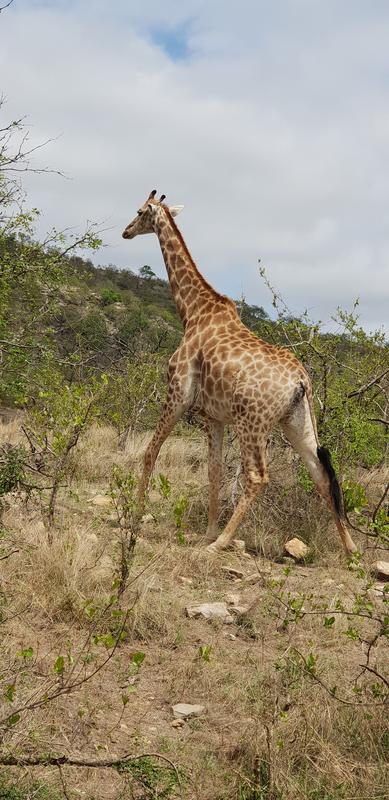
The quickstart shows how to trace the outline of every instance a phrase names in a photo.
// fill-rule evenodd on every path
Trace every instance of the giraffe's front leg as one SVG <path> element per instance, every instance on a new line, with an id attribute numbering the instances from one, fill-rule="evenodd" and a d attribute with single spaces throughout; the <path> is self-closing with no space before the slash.
<path id="1" fill-rule="evenodd" d="M 212 542 L 217 538 L 218 534 L 219 498 L 222 469 L 222 456 L 224 425 L 220 422 L 206 418 L 206 427 L 208 438 L 208 466 L 209 488 L 209 499 L 208 524 L 205 538 L 207 542 Z"/>
<path id="2" fill-rule="evenodd" d="M 259 445 L 249 451 L 244 452 L 241 440 L 241 448 L 244 454 L 242 457 L 244 478 L 244 490 L 235 509 L 230 520 L 224 530 L 215 541 L 208 545 L 207 551 L 211 553 L 215 553 L 227 548 L 231 543 L 236 531 L 246 512 L 261 489 L 267 484 L 268 480 L 265 457 L 265 443 L 263 446 Z"/>
<path id="3" fill-rule="evenodd" d="M 178 420 L 179 420 L 186 409 L 187 405 L 181 392 L 170 391 L 166 400 L 158 423 L 152 439 L 145 452 L 142 477 L 139 484 L 137 501 L 138 509 L 138 515 L 141 516 L 144 508 L 146 494 L 150 477 L 154 467 L 156 459 L 162 445 Z"/>

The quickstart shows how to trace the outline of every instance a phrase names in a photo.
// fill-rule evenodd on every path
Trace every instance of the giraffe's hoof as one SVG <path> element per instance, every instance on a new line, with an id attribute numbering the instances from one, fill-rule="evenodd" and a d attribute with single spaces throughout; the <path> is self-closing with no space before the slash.
<path id="1" fill-rule="evenodd" d="M 208 531 L 204 534 L 203 539 L 203 543 L 207 545 L 215 542 L 219 535 L 219 531 Z"/>
<path id="2" fill-rule="evenodd" d="M 353 545 L 348 545 L 346 548 L 345 553 L 346 551 L 346 557 L 351 560 L 359 557 L 359 559 L 362 555 L 357 546 L 353 543 L 351 544 Z"/>
<path id="3" fill-rule="evenodd" d="M 214 555 L 220 553 L 222 549 L 222 548 L 215 543 L 217 542 L 211 542 L 206 548 L 206 552 Z"/>

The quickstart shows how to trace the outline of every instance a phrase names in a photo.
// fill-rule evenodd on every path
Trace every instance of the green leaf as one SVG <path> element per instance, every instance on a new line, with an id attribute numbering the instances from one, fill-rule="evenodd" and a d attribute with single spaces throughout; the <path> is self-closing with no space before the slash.
<path id="1" fill-rule="evenodd" d="M 209 662 L 210 660 L 210 656 L 212 649 L 212 645 L 203 645 L 205 646 L 200 646 L 199 651 L 200 658 L 202 658 L 205 662 Z"/>
<path id="2" fill-rule="evenodd" d="M 360 637 L 357 629 L 351 626 L 347 629 L 347 630 L 343 632 L 347 637 L 354 641 L 358 641 Z"/>
<path id="3" fill-rule="evenodd" d="M 306 660 L 306 667 L 309 673 L 314 674 L 316 670 L 317 657 L 311 652 L 307 657 Z"/>
<path id="4" fill-rule="evenodd" d="M 331 628 L 333 625 L 335 621 L 335 617 L 333 616 L 331 617 L 325 617 L 324 622 L 324 627 L 327 628 Z"/>
<path id="5" fill-rule="evenodd" d="M 14 714 L 8 718 L 7 722 L 7 726 L 10 727 L 14 726 L 20 719 L 20 716 L 22 716 L 18 713 L 16 713 Z"/>
<path id="6" fill-rule="evenodd" d="M 4 692 L 4 695 L 8 702 L 13 702 L 16 690 L 16 688 L 15 684 L 8 684 Z"/>
<path id="7" fill-rule="evenodd" d="M 20 651 L 20 653 L 18 653 L 19 656 L 25 659 L 29 659 L 33 657 L 34 652 L 32 647 L 28 647 Z"/>
<path id="8" fill-rule="evenodd" d="M 130 657 L 130 661 L 139 668 L 143 662 L 145 658 L 145 653 L 140 651 L 138 652 L 133 653 Z"/>
<path id="9" fill-rule="evenodd" d="M 116 643 L 116 639 L 114 635 L 110 633 L 101 637 L 101 641 L 107 649 L 113 648 Z"/>
<path id="10" fill-rule="evenodd" d="M 60 655 L 56 660 L 54 664 L 54 672 L 59 675 L 62 675 L 64 672 L 65 663 L 65 659 L 64 656 Z"/>
<path id="11" fill-rule="evenodd" d="M 159 476 L 159 490 L 164 499 L 168 499 L 170 497 L 171 491 L 171 487 L 170 483 L 168 479 L 164 474 L 160 473 Z"/>

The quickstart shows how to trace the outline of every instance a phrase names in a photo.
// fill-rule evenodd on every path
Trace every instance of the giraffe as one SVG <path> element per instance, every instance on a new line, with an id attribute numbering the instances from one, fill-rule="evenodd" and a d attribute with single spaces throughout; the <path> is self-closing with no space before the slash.
<path id="1" fill-rule="evenodd" d="M 274 346 L 256 337 L 240 320 L 234 302 L 213 289 L 199 271 L 192 258 L 174 219 L 184 206 L 167 206 L 163 194 L 158 201 L 154 189 L 121 235 L 126 239 L 154 232 L 158 237 L 175 303 L 184 327 L 183 339 L 169 362 L 167 395 L 158 424 L 144 457 L 143 473 L 140 481 L 138 499 L 142 507 L 152 471 L 161 446 L 183 413 L 190 409 L 203 418 L 208 438 L 209 505 L 206 538 L 207 550 L 213 554 L 229 546 L 244 515 L 261 489 L 267 484 L 266 448 L 269 434 L 277 423 L 306 466 L 320 495 L 325 499 L 332 513 L 346 553 L 350 555 L 357 549 L 346 527 L 341 491 L 327 449 L 319 445 L 309 377 L 303 366 L 288 349 Z M 233 425 L 239 438 L 244 486 L 242 494 L 228 523 L 222 532 L 218 530 L 219 496 L 222 468 L 223 431 L 226 424 Z"/>

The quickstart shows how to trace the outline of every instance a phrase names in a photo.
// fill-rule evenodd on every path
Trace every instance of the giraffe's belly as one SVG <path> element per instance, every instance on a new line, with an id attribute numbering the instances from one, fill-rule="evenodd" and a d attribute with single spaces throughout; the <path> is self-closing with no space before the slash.
<path id="1" fill-rule="evenodd" d="M 232 411 L 233 403 L 233 392 L 236 372 L 235 365 L 233 367 L 228 364 L 218 364 L 217 368 L 208 369 L 206 363 L 202 369 L 196 395 L 196 406 L 198 406 L 199 410 L 211 418 L 228 423 L 233 421 Z"/>
<path id="2" fill-rule="evenodd" d="M 196 404 L 195 411 L 199 411 L 212 419 L 229 424 L 233 423 L 233 417 L 231 404 L 230 404 L 224 399 L 202 395 Z"/>
<path id="3" fill-rule="evenodd" d="M 231 352 L 222 345 L 215 348 L 211 354 L 206 354 L 206 347 L 196 389 L 196 404 L 203 413 L 216 420 L 232 423 L 239 417 L 249 415 L 266 419 L 273 424 L 281 419 L 288 409 L 296 386 L 301 377 L 301 365 L 290 355 L 293 364 L 286 366 L 276 363 L 273 350 L 278 354 L 274 347 L 270 353 L 261 351 L 258 345 L 254 346 L 237 348 Z"/>

